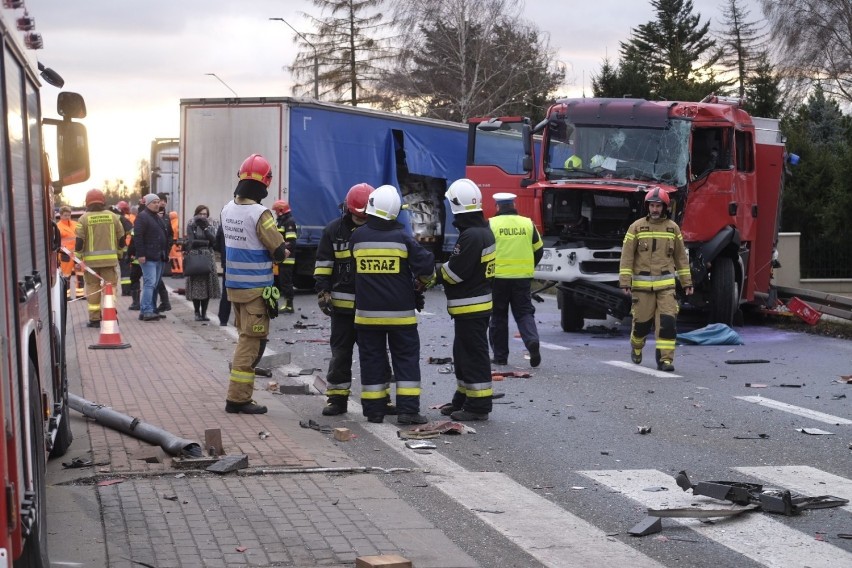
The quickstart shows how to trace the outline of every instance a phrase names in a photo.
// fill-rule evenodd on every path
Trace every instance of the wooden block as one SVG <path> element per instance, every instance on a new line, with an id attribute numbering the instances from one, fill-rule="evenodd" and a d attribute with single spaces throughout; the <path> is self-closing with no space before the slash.
<path id="1" fill-rule="evenodd" d="M 412 562 L 399 555 L 378 555 L 376 556 L 365 556 L 356 558 L 355 568 L 413 568 Z"/>
<path id="2" fill-rule="evenodd" d="M 225 454 L 222 443 L 221 429 L 216 428 L 205 430 L 205 449 L 209 455 L 217 456 L 221 456 Z"/>
<path id="3" fill-rule="evenodd" d="M 343 442 L 351 440 L 352 435 L 351 431 L 347 428 L 338 427 L 340 428 L 334 428 L 333 433 L 334 439 L 339 441 L 343 441 Z"/>

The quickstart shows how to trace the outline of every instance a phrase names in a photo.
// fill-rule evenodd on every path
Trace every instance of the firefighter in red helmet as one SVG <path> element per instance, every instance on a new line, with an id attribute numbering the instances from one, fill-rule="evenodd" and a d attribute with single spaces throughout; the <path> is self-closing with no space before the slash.
<path id="1" fill-rule="evenodd" d="M 331 353 L 327 376 L 327 404 L 321 413 L 327 417 L 346 413 L 348 409 L 348 399 L 351 391 L 353 350 L 356 342 L 355 317 L 355 292 L 353 259 L 349 251 L 349 240 L 353 232 L 366 222 L 366 210 L 368 199 L 374 188 L 366 183 L 359 183 L 350 188 L 342 205 L 342 215 L 328 224 L 324 229 L 318 245 L 314 275 L 319 308 L 331 319 L 330 343 Z M 389 364 L 385 361 L 385 382 L 390 382 L 391 374 Z M 386 402 L 385 415 L 396 414 L 395 407 Z"/>
<path id="2" fill-rule="evenodd" d="M 294 314 L 293 300 L 294 296 L 295 245 L 298 234 L 298 229 L 289 204 L 283 200 L 276 200 L 271 209 L 277 214 L 276 225 L 285 240 L 289 254 L 283 263 L 275 265 L 276 277 L 276 284 L 280 293 L 279 313 Z"/>
<path id="3" fill-rule="evenodd" d="M 235 314 L 234 322 L 239 334 L 237 345 L 233 355 L 225 411 L 229 413 L 263 414 L 268 409 L 252 400 L 256 367 L 265 351 L 271 317 L 277 316 L 277 307 L 273 313 L 269 308 L 269 299 L 277 295 L 274 285 L 272 265 L 284 261 L 288 254 L 284 239 L 278 231 L 272 213 L 260 203 L 268 194 L 268 187 L 272 179 L 271 167 L 268 161 L 258 154 L 253 154 L 244 160 L 238 172 L 238 180 L 233 199 L 221 211 L 221 221 L 225 243 L 225 288 Z"/>
<path id="4" fill-rule="evenodd" d="M 686 295 L 691 295 L 693 291 L 691 275 L 681 231 L 677 224 L 667 216 L 671 198 L 661 187 L 652 187 L 646 195 L 645 201 L 648 211 L 646 216 L 634 222 L 629 228 L 624 238 L 619 271 L 619 285 L 625 293 L 632 296 L 631 360 L 638 365 L 642 363 L 642 350 L 652 324 L 656 331 L 656 357 L 658 369 L 669 372 L 674 371 L 673 363 L 676 337 L 676 320 L 678 309 L 676 294 L 676 284 L 678 279 Z"/>
<path id="5" fill-rule="evenodd" d="M 110 282 L 115 289 L 118 285 L 118 265 L 120 256 L 124 255 L 126 231 L 118 215 L 106 208 L 104 193 L 99 189 L 92 189 L 85 195 L 86 211 L 80 218 L 76 229 L 75 254 L 91 269 L 98 275 L 85 271 L 84 278 L 88 307 L 88 327 L 100 327 L 101 313 L 101 294 L 104 282 Z"/>

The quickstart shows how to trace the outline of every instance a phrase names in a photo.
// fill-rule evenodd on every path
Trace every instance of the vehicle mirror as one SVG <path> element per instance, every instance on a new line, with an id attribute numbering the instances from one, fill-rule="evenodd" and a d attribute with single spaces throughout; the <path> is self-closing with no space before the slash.
<path id="1" fill-rule="evenodd" d="M 60 92 L 57 101 L 57 113 L 65 119 L 83 119 L 87 115 L 85 102 L 83 98 L 80 94 L 71 92 Z"/>
<path id="2" fill-rule="evenodd" d="M 88 180 L 90 176 L 90 167 L 86 127 L 81 123 L 68 120 L 57 123 L 57 156 L 59 175 L 59 181 L 53 184 L 58 188 Z"/>

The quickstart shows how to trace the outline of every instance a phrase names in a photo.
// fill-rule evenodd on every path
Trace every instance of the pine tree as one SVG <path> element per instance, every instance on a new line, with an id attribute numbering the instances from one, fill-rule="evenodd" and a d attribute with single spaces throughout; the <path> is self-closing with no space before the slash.
<path id="1" fill-rule="evenodd" d="M 784 109 L 780 85 L 781 79 L 775 72 L 773 66 L 770 62 L 768 54 L 764 52 L 758 57 L 757 62 L 750 76 L 746 78 L 745 89 L 745 109 L 754 116 L 773 118 L 780 118 Z"/>
<path id="2" fill-rule="evenodd" d="M 722 9 L 722 24 L 724 29 L 716 34 L 721 53 L 718 63 L 726 72 L 736 77 L 735 84 L 739 97 L 743 98 L 746 94 L 748 78 L 754 72 L 761 61 L 760 57 L 764 51 L 767 35 L 757 23 L 748 20 L 750 12 L 741 6 L 741 0 L 727 0 Z"/>

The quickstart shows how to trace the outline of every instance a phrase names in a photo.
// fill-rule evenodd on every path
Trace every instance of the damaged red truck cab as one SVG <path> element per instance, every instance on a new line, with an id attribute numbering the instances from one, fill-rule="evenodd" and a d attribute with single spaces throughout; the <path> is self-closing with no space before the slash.
<path id="1" fill-rule="evenodd" d="M 670 193 L 672 218 L 682 227 L 696 293 L 688 298 L 678 291 L 682 304 L 706 311 L 709 321 L 732 325 L 742 303 L 765 304 L 773 301 L 771 281 L 777 236 L 786 153 L 777 120 L 752 117 L 735 101 L 711 97 L 702 102 L 647 101 L 640 99 L 565 99 L 552 104 L 542 122 L 534 126 L 524 117 L 479 118 L 470 120 L 466 175 L 481 187 L 486 214 L 494 213 L 493 194 L 500 192 L 516 193 L 518 212 L 533 219 L 544 239 L 545 255 L 536 268 L 536 279 L 557 282 L 562 328 L 566 331 L 580 331 L 586 318 L 625 317 L 631 304 L 617 286 L 621 244 L 630 223 L 644 214 L 644 197 L 651 188 L 660 187 Z"/>

